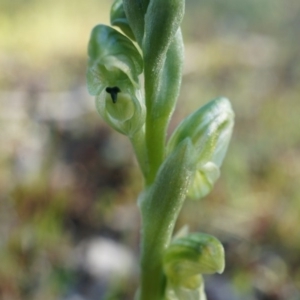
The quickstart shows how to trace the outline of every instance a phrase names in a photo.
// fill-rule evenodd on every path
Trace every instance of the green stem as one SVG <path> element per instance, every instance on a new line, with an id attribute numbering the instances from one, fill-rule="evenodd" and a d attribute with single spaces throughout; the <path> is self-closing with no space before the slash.
<path id="1" fill-rule="evenodd" d="M 164 242 L 159 244 L 155 242 L 155 247 L 153 242 L 151 247 L 149 240 L 149 237 L 145 234 L 142 241 L 144 251 L 142 252 L 141 257 L 141 278 L 139 296 L 139 300 L 162 300 L 164 295 L 166 283 L 166 279 L 163 272 L 162 261 L 163 253 L 166 247 Z"/>
<path id="2" fill-rule="evenodd" d="M 152 66 L 147 63 L 147 58 L 145 58 L 144 66 L 145 78 L 145 94 L 147 111 L 146 120 L 146 144 L 148 160 L 149 167 L 149 171 L 146 182 L 147 186 L 151 185 L 155 178 L 157 172 L 164 158 L 164 154 L 165 128 L 166 127 L 164 118 L 160 120 L 159 125 L 153 112 L 155 101 L 156 101 L 159 88 L 159 78 L 162 72 L 156 69 L 154 70 Z"/>
<path id="3" fill-rule="evenodd" d="M 159 216 L 164 208 L 159 213 L 159 209 L 154 212 L 150 205 L 146 209 L 141 206 L 141 211 L 143 219 L 142 227 L 143 229 L 141 234 L 142 238 L 141 243 L 141 259 L 140 263 L 141 267 L 141 278 L 139 296 L 139 300 L 162 300 L 164 296 L 166 284 L 166 279 L 163 270 L 163 266 L 162 262 L 163 258 L 163 254 L 170 242 L 172 235 L 174 226 L 180 209 L 182 205 L 182 201 L 179 205 L 175 205 L 174 213 L 164 219 Z M 160 200 L 156 192 L 146 199 L 147 203 L 151 202 L 153 206 L 158 206 Z M 155 225 L 150 222 L 155 220 L 157 215 L 157 221 Z M 168 197 L 168 193 L 165 193 L 162 198 Z M 170 198 L 169 203 L 174 202 Z M 161 189 L 159 193 L 162 193 Z"/>
<path id="4" fill-rule="evenodd" d="M 145 132 L 144 127 L 143 127 L 131 137 L 130 138 L 131 143 L 135 153 L 136 158 L 138 162 L 141 172 L 142 172 L 145 179 L 147 178 L 148 169 L 147 158 L 147 154 L 145 144 Z"/>
<path id="5" fill-rule="evenodd" d="M 149 169 L 146 180 L 146 186 L 150 186 L 153 182 L 155 178 L 157 172 L 164 159 L 165 147 L 165 138 L 166 134 L 167 120 L 163 118 L 158 119 L 154 119 L 151 114 L 147 114 L 146 125 L 146 141 Z"/>

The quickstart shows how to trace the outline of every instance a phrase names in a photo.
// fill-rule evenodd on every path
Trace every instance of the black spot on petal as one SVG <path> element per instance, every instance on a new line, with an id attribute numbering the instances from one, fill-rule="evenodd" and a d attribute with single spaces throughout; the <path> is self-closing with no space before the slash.
<path id="1" fill-rule="evenodd" d="M 117 101 L 117 96 L 120 91 L 121 93 L 121 90 L 117 87 L 107 87 L 106 90 L 106 92 L 110 94 L 112 99 L 113 103 L 116 103 Z"/>

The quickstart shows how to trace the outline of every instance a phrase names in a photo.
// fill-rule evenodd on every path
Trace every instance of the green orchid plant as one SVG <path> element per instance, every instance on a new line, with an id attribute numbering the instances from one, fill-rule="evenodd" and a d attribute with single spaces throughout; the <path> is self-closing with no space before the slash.
<path id="1" fill-rule="evenodd" d="M 97 25 L 92 31 L 88 47 L 88 60 L 87 81 L 89 93 L 95 97 L 97 110 L 102 117 L 112 128 L 128 137 L 131 142 L 144 179 L 144 189 L 139 196 L 138 203 L 142 218 L 140 272 L 140 285 L 136 294 L 136 300 L 202 300 L 206 299 L 202 274 L 222 273 L 224 269 L 224 250 L 222 244 L 214 237 L 204 233 L 190 233 L 185 229 L 174 235 L 175 224 L 186 197 L 193 199 L 201 199 L 211 191 L 220 174 L 220 169 L 230 140 L 234 122 L 234 114 L 228 99 L 220 97 L 211 101 L 184 119 L 166 142 L 166 132 L 178 98 L 181 83 L 184 49 L 180 27 L 184 14 L 185 0 L 115 0 L 111 8 L 110 18 L 112 26 L 116 26 L 120 30 L 104 25 Z"/>

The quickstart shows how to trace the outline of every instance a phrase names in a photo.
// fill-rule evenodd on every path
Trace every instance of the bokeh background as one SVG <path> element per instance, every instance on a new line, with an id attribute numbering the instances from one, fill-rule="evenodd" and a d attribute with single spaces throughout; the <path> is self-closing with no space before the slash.
<path id="1" fill-rule="evenodd" d="M 87 57 L 86 50 L 91 28 L 99 23 L 108 23 L 111 0 L 0 0 L 0 300 L 55 300 L 132 299 L 137 286 L 139 229 L 140 220 L 135 201 L 143 184 L 129 143 L 125 138 L 107 127 L 96 113 L 93 100 L 86 92 L 85 74 Z M 296 0 L 187 0 L 186 14 L 182 25 L 186 49 L 186 58 L 182 88 L 178 106 L 170 127 L 170 133 L 182 118 L 211 99 L 223 95 L 231 99 L 236 115 L 236 126 L 221 177 L 212 193 L 200 202 L 186 201 L 177 225 L 178 229 L 188 222 L 191 231 L 201 231 L 215 235 L 225 244 L 227 268 L 223 275 L 206 276 L 208 300 L 300 300 L 300 161 L 299 157 L 300 137 L 300 2 Z"/>

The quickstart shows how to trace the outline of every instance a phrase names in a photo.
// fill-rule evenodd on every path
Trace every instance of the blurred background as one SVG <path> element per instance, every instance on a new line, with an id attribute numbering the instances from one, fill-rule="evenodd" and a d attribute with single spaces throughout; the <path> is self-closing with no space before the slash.
<path id="1" fill-rule="evenodd" d="M 104 300 L 132 299 L 137 286 L 138 271 L 139 215 L 135 202 L 143 183 L 130 146 L 126 138 L 108 128 L 97 114 L 93 99 L 87 94 L 85 76 L 87 57 L 86 50 L 91 28 L 99 23 L 108 24 L 111 0 L 86 0 L 0 0 L 0 300 Z M 299 103 L 300 99 L 300 2 L 276 0 L 187 0 L 185 19 L 182 24 L 186 50 L 186 57 L 181 95 L 170 128 L 170 133 L 183 117 L 213 98 L 222 95 L 231 99 L 236 115 L 236 125 L 228 154 L 222 169 L 222 175 L 212 193 L 203 200 L 196 202 L 187 200 L 177 225 L 178 229 L 187 223 L 192 231 L 200 231 L 216 235 L 225 245 L 227 266 L 224 274 L 206 277 L 207 300 L 300 300 L 300 161 L 299 157 L 300 137 Z"/>

